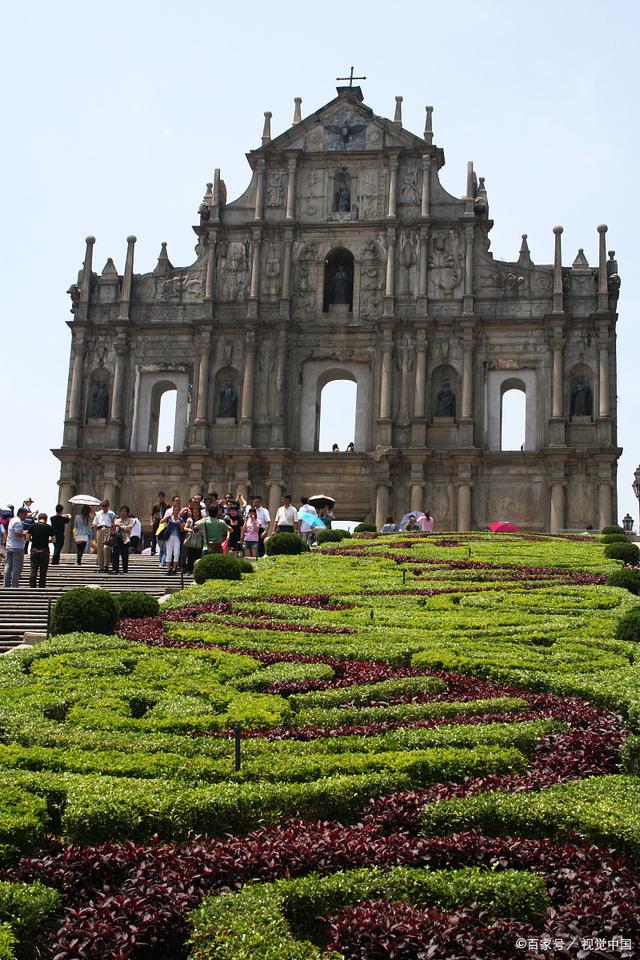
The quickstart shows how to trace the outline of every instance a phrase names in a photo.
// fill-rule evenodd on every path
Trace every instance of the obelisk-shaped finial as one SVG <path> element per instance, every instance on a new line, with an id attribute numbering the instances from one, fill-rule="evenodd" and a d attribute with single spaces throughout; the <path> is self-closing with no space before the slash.
<path id="1" fill-rule="evenodd" d="M 268 111 L 264 111 L 264 122 L 262 138 L 262 144 L 263 146 L 267 144 L 271 141 L 271 122 L 272 112 Z"/>
<path id="2" fill-rule="evenodd" d="M 395 105 L 394 122 L 400 126 L 402 126 L 402 108 L 403 96 L 395 96 Z"/>
<path id="3" fill-rule="evenodd" d="M 293 125 L 299 124 L 302 118 L 301 115 L 301 109 L 302 97 L 294 97 L 294 108 Z"/>

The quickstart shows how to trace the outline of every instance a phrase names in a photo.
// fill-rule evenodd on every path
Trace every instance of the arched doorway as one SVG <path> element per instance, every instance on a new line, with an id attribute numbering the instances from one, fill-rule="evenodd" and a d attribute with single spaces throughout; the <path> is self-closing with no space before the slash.
<path id="1" fill-rule="evenodd" d="M 343 377 L 329 380 L 320 390 L 318 405 L 317 449 L 323 452 L 332 450 L 335 443 L 340 451 L 346 451 L 349 444 L 355 443 L 356 425 L 357 382 L 352 378 Z"/>
<path id="2" fill-rule="evenodd" d="M 176 447 L 175 437 L 176 431 L 176 423 L 177 401 L 178 394 L 176 385 L 170 381 L 160 381 L 153 386 L 151 397 L 151 404 L 149 424 L 148 452 L 173 451 Z"/>
<path id="3" fill-rule="evenodd" d="M 500 450 L 505 451 L 524 450 L 526 443 L 526 416 L 527 396 L 525 386 L 507 381 L 501 392 L 501 437 Z"/>

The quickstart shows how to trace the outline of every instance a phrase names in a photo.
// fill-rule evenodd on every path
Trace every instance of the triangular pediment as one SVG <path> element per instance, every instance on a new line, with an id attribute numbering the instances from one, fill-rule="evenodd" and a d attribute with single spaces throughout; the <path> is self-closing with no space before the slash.
<path id="1" fill-rule="evenodd" d="M 257 150 L 251 153 L 271 155 L 292 150 L 319 151 L 353 151 L 390 148 L 424 149 L 425 141 L 391 120 L 376 115 L 362 102 L 359 88 L 347 88 L 340 89 L 337 97 Z"/>

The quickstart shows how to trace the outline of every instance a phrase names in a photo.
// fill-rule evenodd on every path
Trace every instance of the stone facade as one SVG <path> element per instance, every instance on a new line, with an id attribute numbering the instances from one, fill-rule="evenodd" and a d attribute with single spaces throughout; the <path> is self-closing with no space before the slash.
<path id="1" fill-rule="evenodd" d="M 292 128 L 272 140 L 267 112 L 261 147 L 247 154 L 253 177 L 245 193 L 230 204 L 217 169 L 200 205 L 195 262 L 186 268 L 173 268 L 164 243 L 154 271 L 134 274 L 135 237 L 129 237 L 123 276 L 109 258 L 101 274 L 93 272 L 93 238 L 88 238 L 84 266 L 72 288 L 71 354 L 63 446 L 54 452 L 61 461 L 60 502 L 80 491 L 108 496 L 113 504 L 126 503 L 144 519 L 159 488 L 185 497 L 207 490 L 261 492 L 273 512 L 286 489 L 296 496 L 321 490 L 336 496 L 339 516 L 382 519 L 429 506 L 441 529 L 483 528 L 494 519 L 508 519 L 532 529 L 553 531 L 610 523 L 616 515 L 616 306 L 620 281 L 613 252 L 607 260 L 605 226 L 599 226 L 599 264 L 590 268 L 581 250 L 570 268 L 561 266 L 561 227 L 555 227 L 554 263 L 542 266 L 532 263 L 525 235 L 517 261 L 496 261 L 489 249 L 491 222 L 485 184 L 468 163 L 465 197 L 448 194 L 438 181 L 445 153 L 433 143 L 431 107 L 422 138 L 403 129 L 399 97 L 393 121 L 377 116 L 364 104 L 360 87 L 347 86 L 325 107 L 302 120 L 298 98 Z M 335 378 L 357 383 L 355 453 L 337 455 L 318 451 L 320 392 Z M 526 394 L 526 436 L 522 451 L 500 450 L 502 394 L 513 387 Z M 177 391 L 175 439 L 170 452 L 156 451 L 160 400 L 168 389 Z"/>

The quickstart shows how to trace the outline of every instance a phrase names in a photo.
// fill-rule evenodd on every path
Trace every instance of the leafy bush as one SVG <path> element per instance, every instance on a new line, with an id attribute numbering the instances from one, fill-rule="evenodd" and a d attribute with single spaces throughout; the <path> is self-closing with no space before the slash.
<path id="1" fill-rule="evenodd" d="M 316 534 L 316 542 L 319 544 L 330 542 L 339 542 L 346 538 L 351 538 L 349 531 L 338 529 L 328 529 L 326 530 L 320 530 Z"/>
<path id="2" fill-rule="evenodd" d="M 620 534 L 625 534 L 624 529 L 620 526 L 616 524 L 612 524 L 610 525 L 605 525 L 600 531 L 601 535 Z"/>
<path id="3" fill-rule="evenodd" d="M 140 618 L 150 616 L 157 616 L 160 608 L 158 600 L 154 597 L 141 591 L 126 591 L 116 595 L 115 599 L 118 606 L 119 615 L 119 619 L 130 618 Z"/>
<path id="4" fill-rule="evenodd" d="M 352 903 L 380 898 L 386 901 L 404 900 L 438 905 L 446 910 L 461 904 L 477 903 L 494 916 L 513 916 L 528 921 L 544 913 L 549 902 L 543 878 L 524 871 L 507 870 L 491 872 L 476 867 L 434 871 L 421 868 L 396 867 L 387 871 L 371 868 L 340 871 L 326 877 L 313 873 L 304 877 L 267 884 L 247 884 L 240 893 L 226 894 L 206 899 L 191 918 L 194 930 L 191 940 L 192 960 L 313 960 L 339 960 L 342 954 L 326 953 L 309 941 L 295 938 L 317 934 L 319 917 Z"/>
<path id="5" fill-rule="evenodd" d="M 328 665 L 321 663 L 278 662 L 232 682 L 237 689 L 252 691 L 263 690 L 272 684 L 287 681 L 302 681 L 306 680 L 321 681 L 327 681 L 332 679 L 334 675 L 334 669 Z"/>
<path id="6" fill-rule="evenodd" d="M 17 786 L 5 783 L 0 790 L 0 862 L 32 849 L 42 840 L 48 820 L 46 803 L 40 798 L 29 793 Z"/>
<path id="7" fill-rule="evenodd" d="M 37 881 L 28 884 L 0 881 L 0 924 L 7 924 L 16 938 L 15 956 L 20 960 L 28 960 L 35 956 L 37 944 L 50 922 L 59 904 L 59 894 L 53 889 Z"/>
<path id="8" fill-rule="evenodd" d="M 625 742 L 622 753 L 622 767 L 626 772 L 640 776 L 640 736 L 629 736 Z"/>
<path id="9" fill-rule="evenodd" d="M 375 523 L 365 522 L 357 524 L 354 528 L 353 533 L 373 532 L 377 532 L 377 528 Z"/>
<path id="10" fill-rule="evenodd" d="M 256 569 L 252 562 L 245 558 L 238 558 L 238 561 L 240 564 L 241 573 L 248 573 L 250 574 L 255 573 Z"/>
<path id="11" fill-rule="evenodd" d="M 297 534 L 284 532 L 276 534 L 266 540 L 265 545 L 266 552 L 268 556 L 285 554 L 290 555 L 297 555 L 303 552 L 310 551 L 307 543 L 300 538 Z"/>
<path id="12" fill-rule="evenodd" d="M 198 584 L 202 584 L 208 580 L 216 579 L 233 580 L 240 580 L 242 570 L 240 561 L 236 558 L 219 554 L 206 554 L 196 562 L 194 569 L 194 579 Z"/>
<path id="13" fill-rule="evenodd" d="M 612 573 L 607 580 L 608 585 L 625 589 L 635 595 L 640 595 L 640 570 L 627 568 L 626 567 Z"/>
<path id="14" fill-rule="evenodd" d="M 53 603 L 51 618 L 51 632 L 52 636 L 80 631 L 109 635 L 113 633 L 119 615 L 117 603 L 113 595 L 106 590 L 78 587 L 64 593 Z"/>
<path id="15" fill-rule="evenodd" d="M 600 543 L 607 544 L 612 543 L 616 543 L 621 542 L 626 543 L 630 542 L 629 538 L 626 534 L 618 533 L 612 534 L 605 534 L 600 537 Z"/>
<path id="16" fill-rule="evenodd" d="M 439 678 L 426 676 L 392 679 L 370 684 L 355 684 L 351 686 L 303 693 L 289 697 L 289 701 L 294 710 L 313 707 L 333 707 L 344 704 L 352 704 L 357 707 L 365 706 L 373 702 L 383 701 L 416 693 L 443 693 L 447 687 Z"/>
<path id="17" fill-rule="evenodd" d="M 16 945 L 16 939 L 9 924 L 0 923 L 0 960 L 16 960 L 16 954 L 14 949 Z"/>
<path id="18" fill-rule="evenodd" d="M 607 558 L 612 559 L 620 560 L 627 564 L 636 565 L 640 557 L 640 550 L 636 544 L 630 542 L 624 543 L 609 543 L 605 548 L 604 553 Z"/>
<path id="19" fill-rule="evenodd" d="M 616 628 L 616 638 L 621 641 L 636 642 L 640 642 L 640 606 L 635 606 L 624 616 L 619 621 Z"/>

